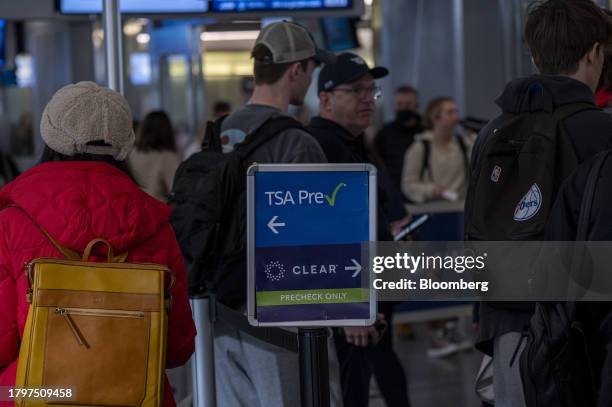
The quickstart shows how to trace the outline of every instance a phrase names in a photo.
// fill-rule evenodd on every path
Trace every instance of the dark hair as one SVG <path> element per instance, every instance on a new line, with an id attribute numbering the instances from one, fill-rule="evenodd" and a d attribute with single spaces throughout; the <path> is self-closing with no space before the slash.
<path id="1" fill-rule="evenodd" d="M 525 25 L 524 36 L 536 65 L 542 74 L 572 74 L 577 71 L 579 62 L 597 41 L 604 47 L 609 43 L 612 36 L 612 30 L 610 18 L 591 0 L 550 0 L 545 2 L 536 3 L 535 7 L 530 11 Z"/>
<path id="2" fill-rule="evenodd" d="M 228 101 L 219 100 L 214 103 L 213 108 L 213 113 L 216 115 L 220 113 L 223 113 L 231 111 L 231 105 Z"/>
<path id="3" fill-rule="evenodd" d="M 423 118 L 423 123 L 426 129 L 433 129 L 433 124 L 435 117 L 439 115 L 441 110 L 444 103 L 449 102 L 455 103 L 454 99 L 447 96 L 443 96 L 432 99 L 428 104 L 425 111 Z"/>
<path id="4" fill-rule="evenodd" d="M 254 69 L 255 85 L 271 85 L 277 83 L 294 63 L 300 63 L 303 71 L 306 71 L 308 67 L 308 63 L 310 59 L 306 59 L 299 61 L 287 63 L 282 63 L 276 64 L 269 62 L 272 58 L 272 54 L 268 47 L 263 44 L 257 44 L 252 52 L 252 56 L 254 59 Z"/>
<path id="5" fill-rule="evenodd" d="M 39 164 L 47 162 L 58 162 L 81 161 L 89 161 L 104 162 L 117 168 L 130 177 L 132 181 L 136 182 L 130 169 L 126 161 L 121 161 L 115 160 L 111 155 L 100 155 L 84 153 L 80 154 L 76 154 L 73 156 L 68 156 L 60 153 L 52 149 L 46 145 L 45 145 L 40 159 Z M 92 142 L 91 145 L 106 145 L 102 142 Z"/>
<path id="6" fill-rule="evenodd" d="M 143 120 L 138 130 L 135 146 L 138 150 L 143 151 L 155 150 L 160 151 L 168 150 L 172 151 L 176 151 L 174 130 L 170 118 L 164 111 L 159 110 L 148 113 Z"/>
<path id="7" fill-rule="evenodd" d="M 404 85 L 397 87 L 394 92 L 394 94 L 413 94 L 417 96 L 418 96 L 418 91 L 413 87 L 409 85 Z"/>

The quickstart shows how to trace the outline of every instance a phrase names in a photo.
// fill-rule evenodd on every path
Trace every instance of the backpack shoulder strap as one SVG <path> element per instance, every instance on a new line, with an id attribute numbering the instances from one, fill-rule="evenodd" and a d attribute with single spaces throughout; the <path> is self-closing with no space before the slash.
<path id="1" fill-rule="evenodd" d="M 291 128 L 298 128 L 308 132 L 301 123 L 292 117 L 283 115 L 273 116 L 267 120 L 253 132 L 246 137 L 245 141 L 235 146 L 235 151 L 239 156 L 241 160 L 245 160 L 256 150 L 261 146 L 284 131 Z"/>
<path id="2" fill-rule="evenodd" d="M 590 171 L 589 172 L 581 205 L 579 215 L 576 241 L 585 241 L 589 240 L 589 224 L 591 216 L 592 206 L 597 184 L 601 170 L 607 159 L 611 151 L 610 150 L 599 153 L 596 157 Z"/>
<path id="3" fill-rule="evenodd" d="M 600 110 L 596 106 L 590 103 L 584 102 L 580 102 L 574 103 L 564 105 L 554 109 L 553 115 L 557 121 L 561 121 L 579 112 L 589 110 Z"/>
<path id="4" fill-rule="evenodd" d="M 427 171 L 429 171 L 430 175 L 432 175 L 429 166 L 431 150 L 431 142 L 426 139 L 422 139 L 421 142 L 423 146 L 424 149 L 423 158 L 422 164 L 420 172 L 420 178 L 421 182 L 424 178 L 426 170 Z"/>
<path id="5" fill-rule="evenodd" d="M 77 261 L 87 261 L 94 245 L 101 242 L 106 243 L 109 249 L 108 260 L 110 262 L 125 262 L 128 255 L 128 251 L 117 256 L 114 256 L 111 245 L 106 240 L 101 238 L 92 240 L 88 245 L 83 255 L 81 255 L 76 251 L 62 245 L 58 242 L 26 211 L 22 208 L 16 205 L 9 205 L 8 208 L 14 208 L 18 210 L 28 218 L 32 223 L 49 241 L 66 259 Z"/>
<path id="6" fill-rule="evenodd" d="M 593 199 L 601 170 L 611 151 L 607 150 L 595 156 L 591 169 L 589 171 L 585 188 L 581 203 L 577 228 L 576 241 L 589 241 L 589 229 Z M 583 288 L 581 284 L 586 276 L 586 270 L 588 269 L 583 266 L 586 255 L 584 246 L 578 245 L 572 255 L 570 272 L 571 278 L 578 284 L 570 284 L 568 288 L 567 298 L 571 301 L 579 300 L 583 294 Z"/>
<path id="7" fill-rule="evenodd" d="M 457 140 L 461 151 L 464 164 L 465 175 L 466 183 L 469 178 L 469 158 L 467 152 L 467 146 L 463 137 L 464 136 L 457 136 Z"/>
<path id="8" fill-rule="evenodd" d="M 39 223 L 35 221 L 33 217 L 21 207 L 16 205 L 9 205 L 8 208 L 14 208 L 18 210 L 32 222 L 36 227 L 50 242 L 64 257 L 70 260 L 81 260 L 81 257 L 78 252 L 63 246 L 56 241 Z"/>
<path id="9" fill-rule="evenodd" d="M 206 127 L 205 134 L 201 145 L 202 151 L 215 151 L 219 152 L 222 150 L 221 143 L 221 137 L 222 125 L 224 121 L 228 115 L 226 115 L 221 117 L 215 121 L 207 121 Z"/>

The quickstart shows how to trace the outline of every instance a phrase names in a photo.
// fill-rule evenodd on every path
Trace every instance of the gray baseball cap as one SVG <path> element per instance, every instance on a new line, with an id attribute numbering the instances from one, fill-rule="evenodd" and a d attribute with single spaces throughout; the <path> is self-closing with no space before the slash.
<path id="1" fill-rule="evenodd" d="M 302 26 L 298 24 L 290 22 L 277 22 L 264 27 L 260 32 L 255 44 L 254 49 L 259 45 L 265 45 L 272 55 L 271 58 L 263 59 L 258 59 L 258 61 L 265 62 L 272 64 L 279 64 L 295 62 L 311 58 L 320 63 L 333 63 L 336 59 L 334 54 L 318 48 L 311 34 Z"/>

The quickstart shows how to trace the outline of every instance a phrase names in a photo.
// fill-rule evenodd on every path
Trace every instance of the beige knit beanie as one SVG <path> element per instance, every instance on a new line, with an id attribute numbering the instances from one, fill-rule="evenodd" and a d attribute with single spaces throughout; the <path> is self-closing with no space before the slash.
<path id="1" fill-rule="evenodd" d="M 51 149 L 62 154 L 70 156 L 81 153 L 112 155 L 115 159 L 120 161 L 125 160 L 132 148 L 135 140 L 132 124 L 132 117 L 129 106 L 125 98 L 117 92 L 92 82 L 81 82 L 65 86 L 57 91 L 48 103 L 42 114 L 40 129 L 42 138 Z M 91 145 L 87 144 L 96 141 L 102 141 L 110 146 Z"/>

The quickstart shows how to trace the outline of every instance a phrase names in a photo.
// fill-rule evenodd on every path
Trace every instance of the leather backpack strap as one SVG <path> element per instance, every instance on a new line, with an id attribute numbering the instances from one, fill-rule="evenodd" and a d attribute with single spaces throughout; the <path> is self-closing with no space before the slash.
<path id="1" fill-rule="evenodd" d="M 20 207 L 16 205 L 9 205 L 8 207 L 16 208 L 24 214 L 39 230 L 52 244 L 65 258 L 78 261 L 82 259 L 78 252 L 63 246 L 56 241 L 41 225 L 39 225 L 29 213 Z"/>
<path id="2" fill-rule="evenodd" d="M 90 241 L 90 242 L 85 249 L 84 253 L 83 251 L 82 261 L 85 262 L 89 261 L 89 258 L 93 249 L 97 244 L 101 243 L 107 246 L 107 262 L 112 263 L 123 263 L 127 258 L 129 252 L 127 251 L 119 255 L 115 256 L 114 251 L 111 244 L 105 239 L 101 238 L 97 238 Z"/>
<path id="3" fill-rule="evenodd" d="M 88 245 L 83 256 L 81 256 L 78 252 L 64 246 L 59 243 L 39 224 L 38 224 L 30 214 L 22 208 L 16 205 L 9 205 L 8 207 L 17 209 L 23 213 L 39 230 L 51 243 L 66 259 L 77 261 L 87 261 L 91 251 L 94 245 L 102 242 L 106 244 L 109 248 L 108 262 L 125 262 L 129 252 L 123 253 L 115 257 L 110 243 L 103 239 L 93 239 Z"/>

